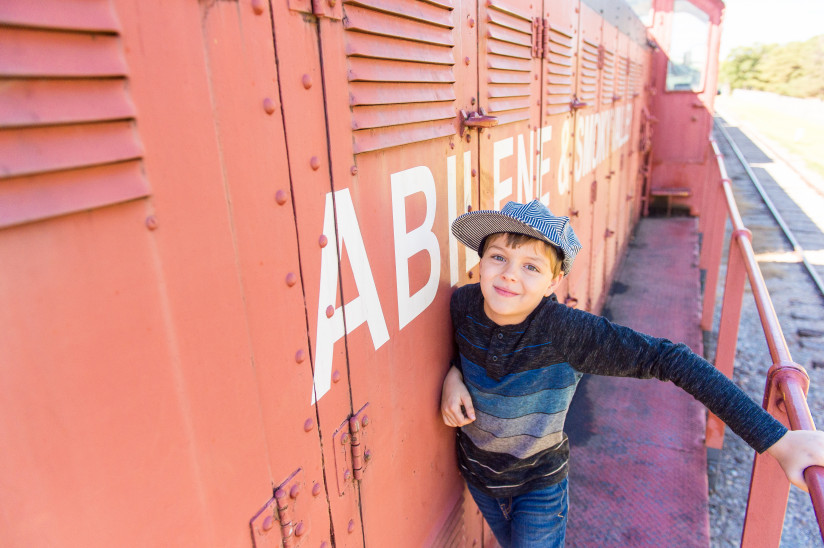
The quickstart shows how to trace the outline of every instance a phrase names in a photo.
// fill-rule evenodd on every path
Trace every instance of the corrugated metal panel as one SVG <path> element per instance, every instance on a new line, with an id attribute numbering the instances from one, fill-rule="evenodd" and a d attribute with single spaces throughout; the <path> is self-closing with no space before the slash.
<path id="1" fill-rule="evenodd" d="M 344 22 L 349 72 L 348 76 L 355 153 L 371 151 L 454 134 L 455 104 L 452 6 L 446 3 L 407 3 L 394 0 L 354 0 L 346 3 Z"/>
<path id="2" fill-rule="evenodd" d="M 598 44 L 585 39 L 581 41 L 582 46 L 580 52 L 580 84 L 578 92 L 578 99 L 584 102 L 590 103 L 594 103 L 597 95 L 598 69 Z"/>
<path id="3" fill-rule="evenodd" d="M 627 93 L 634 97 L 640 94 L 643 83 L 642 79 L 643 77 L 643 66 L 641 63 L 631 60 L 628 73 Z"/>
<path id="4" fill-rule="evenodd" d="M 620 55 L 615 75 L 616 80 L 614 93 L 621 99 L 625 99 L 629 98 L 628 82 L 629 62 L 629 58 Z"/>
<path id="5" fill-rule="evenodd" d="M 546 112 L 551 115 L 567 112 L 571 109 L 571 105 L 574 83 L 573 75 L 574 51 L 575 46 L 574 39 L 572 35 L 557 28 L 549 27 L 547 43 L 548 44 L 547 63 Z"/>
<path id="6" fill-rule="evenodd" d="M 490 113 L 498 117 L 499 125 L 529 119 L 530 96 L 530 74 L 532 66 L 532 19 L 529 14 L 505 5 L 497 1 L 490 0 L 487 11 L 488 19 L 487 60 L 488 101 Z"/>
<path id="7" fill-rule="evenodd" d="M 108 2 L 57 2 L 52 0 L 44 4 L 8 3 L 0 7 L 0 24 L 6 25 L 0 35 L 0 76 L 4 78 L 0 94 L 0 228 L 104 206 L 147 196 L 150 190 L 140 168 L 142 148 L 135 130 L 135 111 L 127 92 L 127 68 L 123 58 L 117 24 Z"/>
<path id="8" fill-rule="evenodd" d="M 605 48 L 603 50 L 603 60 L 601 92 L 601 104 L 612 104 L 613 100 L 615 80 L 615 53 Z"/>

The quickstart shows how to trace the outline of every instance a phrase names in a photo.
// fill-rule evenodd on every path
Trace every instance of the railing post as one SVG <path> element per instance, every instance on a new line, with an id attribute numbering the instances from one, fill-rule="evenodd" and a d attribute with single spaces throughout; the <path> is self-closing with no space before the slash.
<path id="1" fill-rule="evenodd" d="M 734 363 L 746 275 L 746 266 L 741 251 L 739 240 L 743 238 L 751 239 L 751 232 L 746 229 L 738 229 L 733 232 L 730 240 L 729 253 L 725 283 L 720 326 L 716 350 L 715 367 L 729 378 L 733 378 Z M 719 418 L 712 413 L 708 413 L 706 433 L 706 446 L 720 450 L 723 446 L 725 424 Z"/>
<path id="2" fill-rule="evenodd" d="M 756 455 L 754 460 L 747 509 L 741 543 L 741 547 L 771 547 L 779 545 L 783 527 L 783 523 L 790 489 L 790 484 L 777 461 L 765 453 Z M 803 384 L 804 388 L 808 383 L 808 378 L 805 372 L 793 364 L 776 364 L 770 368 L 765 388 L 764 408 L 786 426 L 790 426 L 783 394 L 779 383 L 788 381 Z"/>
<path id="3" fill-rule="evenodd" d="M 712 196 L 706 212 L 710 217 L 705 225 L 705 230 L 703 234 L 701 255 L 699 264 L 705 271 L 704 295 L 703 296 L 701 326 L 702 330 L 707 331 L 712 330 L 713 317 L 720 265 L 723 250 L 724 228 L 727 217 L 723 190 L 723 186 L 726 180 L 722 180 L 715 188 L 715 192 L 708 192 Z"/>

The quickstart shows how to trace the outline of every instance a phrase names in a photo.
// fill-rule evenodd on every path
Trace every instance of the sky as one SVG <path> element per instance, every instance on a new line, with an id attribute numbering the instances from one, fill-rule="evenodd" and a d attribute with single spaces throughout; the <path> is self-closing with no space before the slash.
<path id="1" fill-rule="evenodd" d="M 804 41 L 814 36 L 824 33 L 824 0 L 725 0 L 725 8 L 720 55 L 722 61 L 732 49 L 739 46 L 749 46 L 758 43 L 767 44 L 776 43 L 780 44 L 797 41 Z"/>

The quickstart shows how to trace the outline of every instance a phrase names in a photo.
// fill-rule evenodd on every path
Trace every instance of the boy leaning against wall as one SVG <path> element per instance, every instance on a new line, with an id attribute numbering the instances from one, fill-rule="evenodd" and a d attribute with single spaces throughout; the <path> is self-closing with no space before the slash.
<path id="1" fill-rule="evenodd" d="M 645 335 L 602 318 L 558 303 L 552 294 L 570 269 L 581 246 L 566 217 L 555 216 L 538 199 L 527 204 L 508 202 L 501 211 L 478 211 L 461 215 L 452 225 L 453 235 L 480 255 L 480 283 L 457 288 L 449 303 L 458 352 L 443 383 L 441 409 L 444 423 L 458 429 L 458 463 L 472 496 L 502 547 L 547 547 L 564 545 L 567 514 L 568 440 L 562 429 L 573 393 L 583 373 L 669 380 L 699 400 L 758 452 L 766 451 L 777 459 L 790 481 L 806 491 L 802 470 L 811 465 L 824 465 L 824 432 L 788 431 L 721 373 L 685 345 Z"/>

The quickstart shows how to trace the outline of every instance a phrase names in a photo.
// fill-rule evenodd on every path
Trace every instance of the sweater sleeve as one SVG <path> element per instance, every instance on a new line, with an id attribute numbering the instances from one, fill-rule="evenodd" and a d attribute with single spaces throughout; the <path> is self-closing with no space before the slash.
<path id="1" fill-rule="evenodd" d="M 708 362 L 694 353 L 684 344 L 677 344 L 665 339 L 656 338 L 610 322 L 604 318 L 561 305 L 553 306 L 549 315 L 548 328 L 554 344 L 564 355 L 570 365 L 580 372 L 598 375 L 659 379 L 672 382 L 693 396 L 720 418 L 738 435 L 759 453 L 767 449 L 786 433 L 786 428 L 751 399 L 729 379 Z"/>

